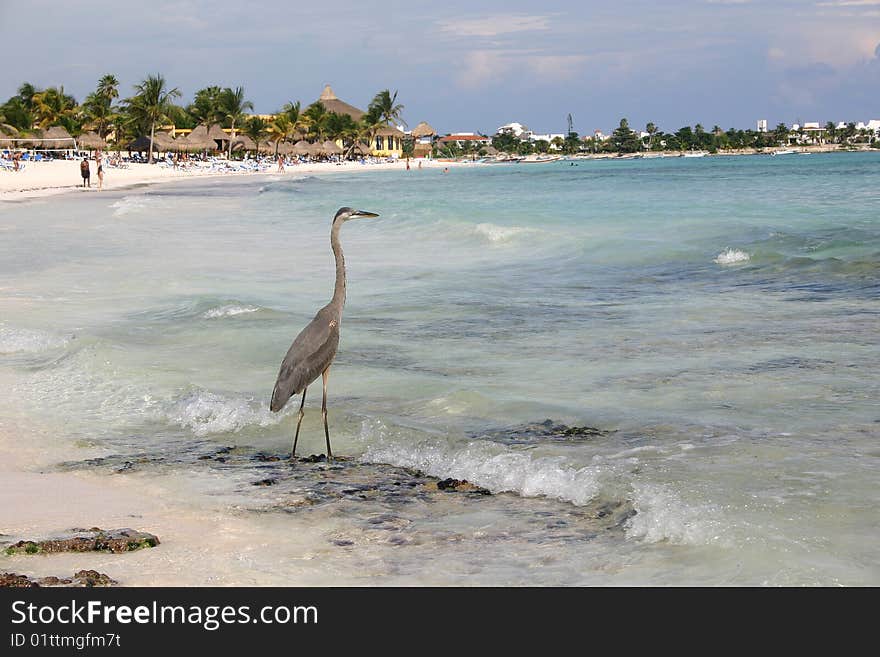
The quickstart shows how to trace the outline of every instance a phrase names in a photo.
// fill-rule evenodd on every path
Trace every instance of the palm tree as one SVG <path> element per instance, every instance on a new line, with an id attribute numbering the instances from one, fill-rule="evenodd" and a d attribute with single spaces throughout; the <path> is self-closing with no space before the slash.
<path id="1" fill-rule="evenodd" d="M 292 102 L 287 103 L 283 106 L 281 111 L 287 116 L 293 128 L 294 132 L 303 134 L 309 129 L 309 122 L 308 118 L 301 110 L 301 105 L 300 101 Z"/>
<path id="2" fill-rule="evenodd" d="M 260 143 L 266 136 L 268 131 L 269 125 L 264 119 L 258 116 L 252 116 L 245 122 L 243 132 L 250 137 L 258 147 Z"/>
<path id="3" fill-rule="evenodd" d="M 118 81 L 114 75 L 103 75 L 98 82 L 96 90 L 87 97 L 82 106 L 82 111 L 86 120 L 86 126 L 94 130 L 102 138 L 106 138 L 111 130 L 111 126 L 118 117 L 111 102 L 118 97 Z"/>
<path id="4" fill-rule="evenodd" d="M 294 133 L 294 127 L 286 113 L 282 112 L 275 116 L 274 120 L 270 124 L 267 129 L 270 136 L 270 140 L 275 143 L 275 157 L 277 158 L 278 154 L 278 150 L 281 142 L 289 139 Z"/>
<path id="5" fill-rule="evenodd" d="M 42 129 L 55 125 L 64 124 L 69 130 L 77 108 L 76 100 L 71 96 L 64 93 L 63 86 L 57 88 L 53 87 L 48 88 L 43 91 L 35 93 L 32 98 L 37 125 Z"/>
<path id="6" fill-rule="evenodd" d="M 119 82 L 115 76 L 111 74 L 107 74 L 100 78 L 96 89 L 96 94 L 101 97 L 105 98 L 111 102 L 117 98 L 119 94 L 118 91 Z"/>
<path id="7" fill-rule="evenodd" d="M 368 113 L 377 116 L 386 125 L 391 125 L 392 122 L 397 122 L 405 126 L 406 124 L 401 117 L 404 106 L 397 103 L 397 90 L 393 95 L 386 89 L 376 94 L 369 107 Z"/>
<path id="8" fill-rule="evenodd" d="M 829 142 L 834 144 L 836 137 L 836 126 L 833 121 L 828 121 L 825 126 L 825 132 Z"/>
<path id="9" fill-rule="evenodd" d="M 150 125 L 150 149 L 148 162 L 153 163 L 153 144 L 156 123 L 164 119 L 170 110 L 172 99 L 181 96 L 179 89 L 175 88 L 166 90 L 166 81 L 162 75 L 149 76 L 135 87 L 136 95 L 129 100 L 133 115 L 137 117 Z"/>
<path id="10" fill-rule="evenodd" d="M 318 101 L 309 106 L 303 113 L 303 118 L 308 128 L 309 132 L 312 137 L 322 141 L 324 140 L 326 131 L 326 124 L 328 113 L 322 102 Z"/>
<path id="11" fill-rule="evenodd" d="M 250 100 L 245 100 L 243 87 L 240 86 L 234 89 L 227 88 L 222 91 L 220 98 L 220 106 L 225 118 L 230 121 L 231 133 L 228 149 L 228 158 L 231 159 L 233 141 L 236 136 L 235 125 L 237 121 L 240 122 L 244 119 L 246 110 L 253 110 L 253 104 Z"/>
<path id="12" fill-rule="evenodd" d="M 658 127 L 652 122 L 648 122 L 646 126 L 646 132 L 648 133 L 648 137 L 647 150 L 651 150 L 653 146 L 653 140 L 654 136 L 658 131 Z"/>
<path id="13" fill-rule="evenodd" d="M 187 107 L 187 111 L 193 118 L 197 124 L 199 123 L 209 126 L 223 120 L 224 115 L 221 109 L 221 99 L 224 92 L 219 86 L 209 86 L 196 92 L 193 102 Z"/>

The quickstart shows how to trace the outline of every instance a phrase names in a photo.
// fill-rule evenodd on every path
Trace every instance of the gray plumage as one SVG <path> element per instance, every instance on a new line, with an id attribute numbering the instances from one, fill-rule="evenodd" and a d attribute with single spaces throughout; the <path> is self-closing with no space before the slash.
<path id="1" fill-rule="evenodd" d="M 300 425 L 302 420 L 306 389 L 323 373 L 323 393 L 322 413 L 324 424 L 328 459 L 332 458 L 330 447 L 326 408 L 327 382 L 330 367 L 338 349 L 346 283 L 344 258 L 339 239 L 339 231 L 343 223 L 354 218 L 379 216 L 374 213 L 343 207 L 336 212 L 331 229 L 331 246 L 336 262 L 336 277 L 333 297 L 327 305 L 320 309 L 313 319 L 296 337 L 283 360 L 273 391 L 270 406 L 271 411 L 278 412 L 283 408 L 292 396 L 303 393 L 291 457 L 294 458 Z"/>

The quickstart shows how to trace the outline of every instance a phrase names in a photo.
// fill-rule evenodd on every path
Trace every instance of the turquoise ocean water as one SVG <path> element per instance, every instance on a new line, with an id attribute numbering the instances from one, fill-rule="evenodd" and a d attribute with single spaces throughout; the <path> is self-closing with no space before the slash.
<path id="1" fill-rule="evenodd" d="M 204 179 L 110 193 L 86 193 L 0 206 L 0 375 L 8 392 L 0 400 L 0 421 L 35 424 L 56 467 L 138 478 L 147 489 L 155 478 L 195 506 L 250 516 L 267 537 L 308 528 L 317 535 L 310 582 L 332 584 L 880 584 L 880 384 L 880 153 L 468 166 L 452 169 Z M 331 217 L 343 204 L 381 213 L 380 219 L 352 221 L 341 231 L 349 276 L 340 350 L 330 376 L 330 424 L 335 452 L 352 459 L 343 471 L 322 470 L 322 478 L 350 477 L 353 464 L 406 467 L 435 477 L 465 479 L 498 494 L 491 496 L 365 499 L 346 492 L 292 512 L 284 499 L 318 494 L 316 481 L 256 487 L 266 455 L 284 455 L 291 443 L 296 403 L 277 416 L 267 409 L 280 361 L 294 336 L 332 295 Z M 303 568 L 296 549 L 275 546 L 262 561 L 229 560 L 212 582 L 297 584 Z M 300 453 L 323 451 L 319 383 L 309 390 Z M 234 445 L 241 467 L 205 455 Z M 548 425 L 598 429 L 566 432 Z M 284 466 L 270 460 L 276 480 Z"/>

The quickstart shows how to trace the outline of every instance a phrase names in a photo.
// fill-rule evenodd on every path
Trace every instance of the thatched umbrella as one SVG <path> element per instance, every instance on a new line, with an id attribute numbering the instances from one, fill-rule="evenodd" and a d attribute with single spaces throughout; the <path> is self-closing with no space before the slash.
<path id="1" fill-rule="evenodd" d="M 323 148 L 325 153 L 329 155 L 338 155 L 343 153 L 343 149 L 337 145 L 334 141 L 327 139 L 323 144 Z"/>
<path id="2" fill-rule="evenodd" d="M 0 123 L 0 135 L 9 138 L 15 138 L 19 136 L 19 131 L 14 127 L 8 124 L 4 123 Z"/>
<path id="3" fill-rule="evenodd" d="M 258 151 L 262 153 L 275 154 L 275 142 L 271 141 L 266 141 L 264 142 L 260 142 L 258 146 Z"/>
<path id="4" fill-rule="evenodd" d="M 157 145 L 159 150 L 165 152 L 175 150 L 176 146 L 175 141 L 168 132 L 155 132 L 153 140 L 155 145 Z"/>
<path id="5" fill-rule="evenodd" d="M 411 133 L 414 138 L 428 137 L 432 137 L 437 134 L 433 127 L 426 122 L 422 121 L 413 129 Z"/>
<path id="6" fill-rule="evenodd" d="M 223 148 L 222 142 L 227 142 L 231 139 L 230 135 L 223 131 L 219 124 L 212 124 L 208 130 L 208 136 L 212 139 L 216 141 L 221 142 L 220 147 L 221 151 Z"/>
<path id="7" fill-rule="evenodd" d="M 107 142 L 94 132 L 82 133 L 78 139 L 79 146 L 86 149 L 92 150 L 107 149 Z"/>
<path id="8" fill-rule="evenodd" d="M 76 143 L 74 139 L 63 126 L 54 126 L 43 132 L 40 146 L 45 149 L 54 149 L 75 148 Z"/>
<path id="9" fill-rule="evenodd" d="M 191 131 L 187 138 L 188 143 L 196 150 L 217 150 L 217 145 L 214 139 L 210 136 L 208 127 L 203 124 L 201 124 Z"/>
<path id="10" fill-rule="evenodd" d="M 129 151 L 150 151 L 150 140 L 149 136 L 140 136 L 127 144 L 125 148 Z M 159 144 L 157 140 L 154 140 L 153 146 L 153 150 L 158 151 L 159 149 Z"/>
<path id="11" fill-rule="evenodd" d="M 284 155 L 288 155 L 294 153 L 295 149 L 294 145 L 289 142 L 285 141 L 279 144 L 278 149 L 278 153 Z"/>
<path id="12" fill-rule="evenodd" d="M 497 149 L 496 149 L 490 145 L 491 146 L 486 146 L 482 149 L 486 156 L 496 156 L 498 153 Z"/>
<path id="13" fill-rule="evenodd" d="M 323 145 L 319 143 L 313 143 L 308 145 L 308 154 L 312 156 L 319 156 L 324 154 L 325 152 Z"/>
<path id="14" fill-rule="evenodd" d="M 311 154 L 310 145 L 308 142 L 304 140 L 299 140 L 293 147 L 293 152 L 298 155 L 307 155 Z"/>
<path id="15" fill-rule="evenodd" d="M 357 142 L 354 146 L 352 150 L 356 152 L 359 152 L 364 155 L 369 155 L 371 151 L 370 146 L 362 142 Z"/>
<path id="16" fill-rule="evenodd" d="M 233 140 L 232 147 L 232 151 L 240 150 L 253 151 L 257 150 L 257 146 L 253 140 L 248 135 L 239 135 Z"/>

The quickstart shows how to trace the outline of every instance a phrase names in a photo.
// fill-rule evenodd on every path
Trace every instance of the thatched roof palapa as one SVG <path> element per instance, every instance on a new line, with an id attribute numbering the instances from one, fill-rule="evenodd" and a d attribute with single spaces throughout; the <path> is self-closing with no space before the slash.
<path id="1" fill-rule="evenodd" d="M 253 140 L 247 135 L 239 135 L 233 140 L 232 147 L 232 151 L 241 150 L 252 151 L 257 150 L 257 146 Z"/>
<path id="2" fill-rule="evenodd" d="M 329 84 L 325 87 L 318 100 L 325 108 L 329 112 L 333 112 L 339 114 L 348 114 L 356 123 L 364 116 L 365 112 L 337 98 Z"/>
<path id="3" fill-rule="evenodd" d="M 91 131 L 81 134 L 77 140 L 80 147 L 92 150 L 107 149 L 107 142 L 94 132 Z"/>
<path id="4" fill-rule="evenodd" d="M 325 153 L 329 155 L 338 155 L 343 153 L 343 149 L 336 144 L 337 143 L 329 139 L 323 142 L 323 148 Z"/>
<path id="5" fill-rule="evenodd" d="M 63 126 L 53 126 L 44 132 L 41 137 L 41 147 L 47 149 L 57 149 L 74 148 L 76 143 L 74 139 Z"/>
<path id="6" fill-rule="evenodd" d="M 375 134 L 381 136 L 396 136 L 401 138 L 405 136 L 403 132 L 394 126 L 387 125 L 378 129 Z"/>
<path id="7" fill-rule="evenodd" d="M 414 138 L 428 137 L 432 137 L 437 134 L 433 127 L 426 122 L 422 121 L 413 129 L 411 133 Z"/>
<path id="8" fill-rule="evenodd" d="M 362 154 L 366 155 L 370 154 L 371 150 L 370 146 L 361 142 L 359 142 L 354 145 L 353 150 L 361 153 Z"/>
<path id="9" fill-rule="evenodd" d="M 217 150 L 217 145 L 214 139 L 210 137 L 206 126 L 202 124 L 195 127 L 185 139 L 185 145 L 195 151 L 204 150 Z"/>
<path id="10" fill-rule="evenodd" d="M 299 140 L 293 147 L 293 152 L 298 155 L 308 155 L 311 153 L 310 148 L 310 144 L 304 140 Z"/>
<path id="11" fill-rule="evenodd" d="M 308 154 L 312 156 L 319 156 L 325 154 L 325 150 L 322 144 L 318 143 L 313 143 L 308 145 Z"/>
<path id="12" fill-rule="evenodd" d="M 230 141 L 230 135 L 225 132 L 218 124 L 212 124 L 208 130 L 208 136 L 212 139 L 222 141 Z"/>

